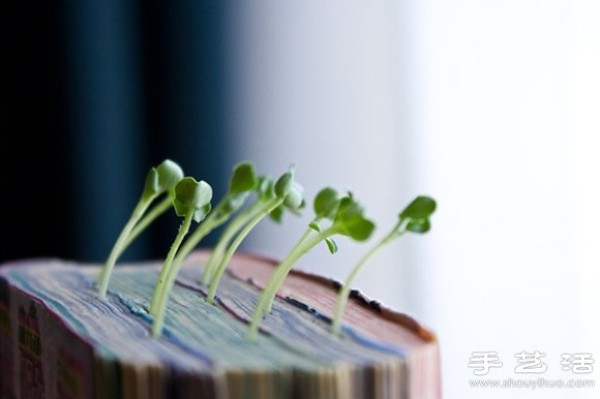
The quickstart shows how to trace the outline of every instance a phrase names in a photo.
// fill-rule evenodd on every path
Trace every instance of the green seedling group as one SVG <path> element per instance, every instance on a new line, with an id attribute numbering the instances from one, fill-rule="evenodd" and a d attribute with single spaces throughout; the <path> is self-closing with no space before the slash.
<path id="1" fill-rule="evenodd" d="M 99 299 L 106 299 L 112 272 L 121 255 L 133 241 L 161 215 L 170 209 L 181 219 L 181 224 L 165 257 L 155 285 L 148 312 L 152 317 L 152 336 L 159 339 L 163 331 L 169 298 L 178 274 L 185 260 L 201 241 L 217 228 L 226 224 L 203 269 L 199 282 L 208 289 L 206 301 L 216 305 L 219 284 L 232 258 L 243 242 L 258 224 L 266 218 L 281 223 L 286 211 L 300 216 L 307 203 L 303 187 L 296 179 L 293 165 L 276 179 L 256 174 L 254 163 L 246 161 L 234 165 L 227 191 L 215 206 L 211 205 L 213 191 L 208 182 L 184 175 L 181 167 L 172 160 L 167 159 L 149 171 L 139 200 L 121 231 L 96 280 Z M 349 191 L 341 194 L 332 187 L 325 187 L 317 193 L 312 201 L 314 216 L 297 242 L 279 263 L 260 295 L 249 324 L 247 339 L 257 341 L 260 321 L 270 313 L 278 291 L 293 268 L 302 257 L 323 241 L 332 255 L 339 251 L 335 236 L 345 236 L 357 243 L 367 242 L 375 231 L 376 224 L 366 216 L 364 208 Z M 435 201 L 429 196 L 418 196 L 400 212 L 397 222 L 387 234 L 368 250 L 353 268 L 340 289 L 336 309 L 331 322 L 332 333 L 340 335 L 343 316 L 353 282 L 368 262 L 379 250 L 408 232 L 422 234 L 428 232 L 431 226 L 430 218 L 436 207 Z"/>

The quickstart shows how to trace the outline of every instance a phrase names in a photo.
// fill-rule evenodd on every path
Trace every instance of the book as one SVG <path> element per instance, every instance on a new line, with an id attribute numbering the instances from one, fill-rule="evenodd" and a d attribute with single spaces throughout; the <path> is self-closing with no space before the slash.
<path id="1" fill-rule="evenodd" d="M 366 398 L 441 399 L 440 348 L 435 334 L 412 317 L 387 308 L 354 290 L 348 303 L 341 335 L 332 334 L 330 327 L 340 286 L 335 280 L 293 269 L 278 293 L 272 310 L 261 322 L 259 338 L 255 343 L 247 339 L 248 323 L 259 295 L 277 264 L 274 260 L 249 253 L 235 254 L 219 287 L 215 306 L 206 301 L 207 288 L 198 283 L 202 268 L 211 252 L 197 249 L 186 259 L 169 300 L 164 331 L 160 338 L 151 337 L 151 318 L 147 311 L 162 261 L 147 261 L 116 265 L 106 300 L 99 300 L 94 282 L 102 266 L 60 259 L 27 259 L 5 263 L 0 269 L 0 398 L 240 398 Z"/>

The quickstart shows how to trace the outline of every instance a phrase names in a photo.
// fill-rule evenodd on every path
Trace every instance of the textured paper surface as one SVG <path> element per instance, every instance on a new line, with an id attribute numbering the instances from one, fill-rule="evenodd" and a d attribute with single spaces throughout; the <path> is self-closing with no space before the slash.
<path id="1" fill-rule="evenodd" d="M 100 267 L 59 260 L 32 260 L 0 267 L 0 363 L 2 367 L 0 390 L 2 397 L 91 398 L 401 398 L 436 399 L 440 397 L 438 345 L 433 335 L 411 319 L 356 298 L 351 299 L 343 336 L 337 337 L 329 332 L 329 315 L 333 313 L 336 294 L 335 284 L 317 276 L 293 273 L 280 293 L 272 312 L 264 318 L 258 343 L 246 341 L 247 325 L 262 285 L 274 266 L 272 262 L 245 255 L 236 256 L 218 291 L 218 307 L 205 302 L 206 289 L 197 283 L 207 253 L 198 251 L 186 261 L 170 299 L 163 338 L 150 338 L 151 319 L 147 310 L 160 267 L 158 262 L 116 266 L 106 302 L 97 299 L 93 281 Z"/>

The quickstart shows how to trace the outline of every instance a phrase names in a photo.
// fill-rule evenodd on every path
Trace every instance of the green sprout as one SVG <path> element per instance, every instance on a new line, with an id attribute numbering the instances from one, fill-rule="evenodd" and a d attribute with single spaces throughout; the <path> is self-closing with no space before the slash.
<path id="1" fill-rule="evenodd" d="M 259 177 L 255 189 L 258 195 L 258 199 L 249 207 L 237 215 L 234 219 L 230 221 L 221 235 L 205 265 L 200 281 L 202 285 L 208 285 L 212 280 L 212 278 L 222 259 L 230 243 L 236 235 L 246 224 L 260 213 L 264 207 L 264 204 L 273 197 L 273 183 L 271 179 L 264 177 Z"/>
<path id="2" fill-rule="evenodd" d="M 362 206 L 356 201 L 350 193 L 339 199 L 337 192 L 331 188 L 325 188 L 319 192 L 314 201 L 313 206 L 316 216 L 298 242 L 289 253 L 279 264 L 264 289 L 259 299 L 251 320 L 248 337 L 252 341 L 256 341 L 258 334 L 259 321 L 265 313 L 270 312 L 277 292 L 286 277 L 296 262 L 305 254 L 322 241 L 326 242 L 331 253 L 337 252 L 337 246 L 331 237 L 337 234 L 348 237 L 359 242 L 366 241 L 371 235 L 375 228 L 374 223 L 365 217 Z M 323 230 L 320 224 L 323 219 L 330 220 L 330 226 Z"/>
<path id="3" fill-rule="evenodd" d="M 178 253 L 175 263 L 180 264 L 207 235 L 227 221 L 229 218 L 243 206 L 247 198 L 256 188 L 259 184 L 259 179 L 256 174 L 254 165 L 250 162 L 244 161 L 237 164 L 234 168 L 227 192 L 204 221 L 199 226 L 187 239 Z"/>
<path id="4" fill-rule="evenodd" d="M 277 221 L 281 220 L 284 209 L 289 209 L 293 212 L 303 207 L 304 203 L 303 195 L 304 191 L 301 185 L 293 179 L 293 169 L 282 175 L 274 184 L 267 178 L 263 178 L 261 182 L 259 197 L 255 204 L 233 221 L 224 233 L 217 246 L 217 251 L 213 252 L 205 272 L 212 263 L 216 268 L 212 275 L 207 299 L 209 303 L 213 303 L 218 285 L 232 257 L 239 246 L 257 224 L 269 214 Z"/>
<path id="5" fill-rule="evenodd" d="M 177 182 L 183 178 L 183 172 L 179 165 L 171 160 L 167 159 L 156 167 L 151 168 L 146 177 L 144 188 L 140 198 L 129 219 L 120 233 L 98 277 L 97 281 L 100 299 L 105 299 L 107 292 L 110 278 L 115 265 L 118 259 L 123 252 L 144 229 L 161 214 L 171 207 L 173 198 L 170 192 Z M 146 212 L 151 204 L 163 193 L 167 193 L 167 197 L 163 201 L 156 205 L 146 214 Z"/>
<path id="6" fill-rule="evenodd" d="M 369 259 L 378 251 L 387 244 L 403 236 L 405 232 L 409 232 L 422 234 L 428 232 L 431 226 L 429 218 L 436 209 L 436 202 L 432 198 L 425 196 L 417 196 L 399 215 L 398 221 L 388 234 L 386 235 L 363 256 L 352 270 L 339 293 L 336 310 L 332 325 L 332 332 L 339 335 L 341 331 L 341 323 L 345 307 L 347 303 L 352 283 Z"/>
<path id="7" fill-rule="evenodd" d="M 205 219 L 211 209 L 212 189 L 210 185 L 203 181 L 198 182 L 193 177 L 184 177 L 175 187 L 175 194 L 174 207 L 177 215 L 184 218 L 174 241 L 163 264 L 159 278 L 155 288 L 152 300 L 152 304 L 154 308 L 151 313 L 154 317 L 152 336 L 157 337 L 161 335 L 164 321 L 167 300 L 181 265 L 174 260 L 180 246 L 188 232 L 193 221 L 200 222 Z"/>

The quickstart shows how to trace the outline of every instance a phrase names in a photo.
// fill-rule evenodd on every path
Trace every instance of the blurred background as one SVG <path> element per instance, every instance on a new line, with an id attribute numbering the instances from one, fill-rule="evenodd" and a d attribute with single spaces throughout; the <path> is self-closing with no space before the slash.
<path id="1" fill-rule="evenodd" d="M 408 236 L 381 251 L 355 284 L 365 295 L 414 317 L 438 333 L 442 350 L 444 398 L 597 398 L 599 388 L 481 389 L 470 385 L 477 378 L 468 365 L 475 351 L 497 351 L 504 367 L 492 369 L 485 379 L 587 379 L 599 384 L 600 364 L 588 375 L 561 370 L 561 354 L 583 353 L 594 360 L 600 358 L 600 246 L 596 226 L 600 226 L 600 24 L 600 4 L 595 1 L 487 1 L 316 2 L 153 2 L 108 0 L 101 2 L 65 2 L 62 6 L 24 3 L 4 4 L 0 13 L 2 57 L 0 64 L 0 165 L 2 173 L 0 261 L 31 257 L 58 257 L 102 263 L 138 198 L 147 169 L 168 157 L 178 162 L 188 174 L 210 182 L 217 198 L 224 193 L 233 164 L 246 158 L 255 162 L 260 173 L 278 175 L 293 163 L 310 200 L 323 185 L 352 191 L 378 226 L 373 241 L 393 226 L 399 210 L 418 194 L 431 194 L 439 203 L 428 235 Z M 282 226 L 263 222 L 244 245 L 245 250 L 282 258 L 310 221 L 310 211 L 300 217 L 287 215 Z M 339 251 L 334 257 L 322 246 L 301 260 L 297 267 L 342 280 L 367 246 L 339 239 Z M 125 261 L 164 257 L 179 222 L 173 217 L 164 217 L 123 255 Z M 543 352 L 547 372 L 528 375 L 515 373 L 517 352 Z M 210 247 L 218 237 L 218 231 L 201 245 Z"/>

